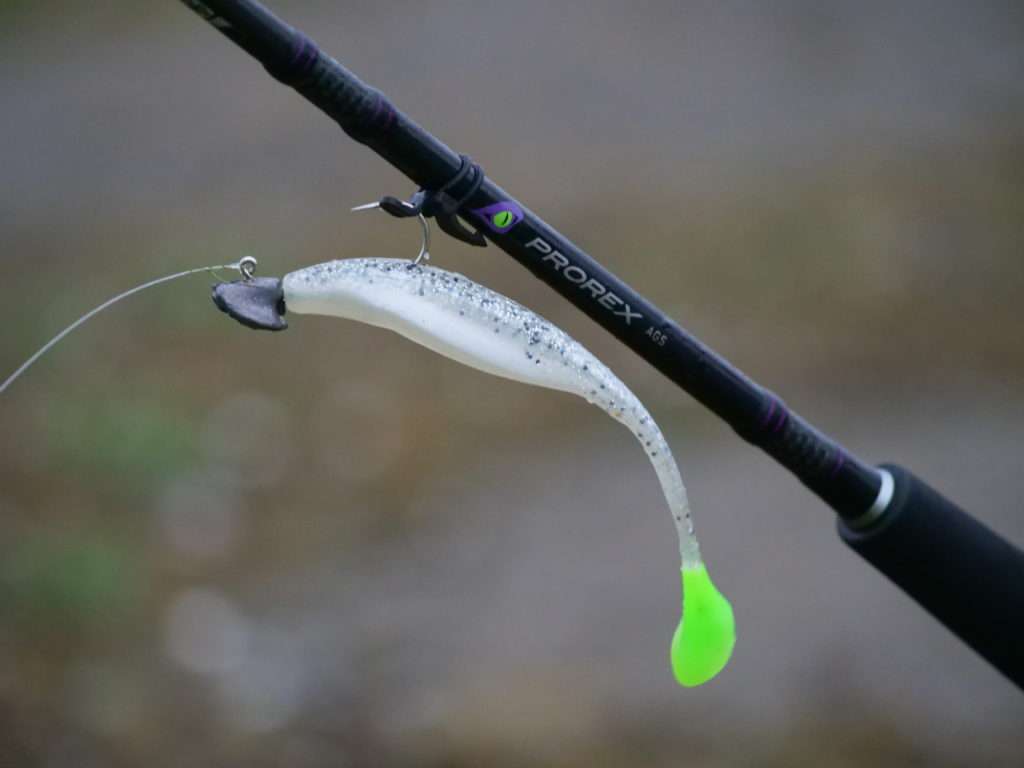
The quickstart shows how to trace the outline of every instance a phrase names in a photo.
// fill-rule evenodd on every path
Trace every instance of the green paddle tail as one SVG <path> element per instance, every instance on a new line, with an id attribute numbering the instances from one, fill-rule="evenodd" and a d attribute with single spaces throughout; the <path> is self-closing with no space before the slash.
<path id="1" fill-rule="evenodd" d="M 697 568 L 682 568 L 683 611 L 682 616 L 673 636 L 670 655 L 673 672 L 680 685 L 687 687 L 698 686 L 708 681 L 720 672 L 730 659 L 735 643 L 735 623 L 731 605 L 712 583 L 705 566 L 701 564 Z"/>

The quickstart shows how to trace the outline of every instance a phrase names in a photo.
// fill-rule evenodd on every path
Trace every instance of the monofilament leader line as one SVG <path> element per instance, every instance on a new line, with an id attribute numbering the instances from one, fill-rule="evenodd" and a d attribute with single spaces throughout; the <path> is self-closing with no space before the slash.
<path id="1" fill-rule="evenodd" d="M 0 395 L 32 365 L 69 334 L 93 317 L 121 300 L 152 287 L 184 277 L 200 273 L 213 273 L 221 269 L 234 269 L 247 278 L 252 278 L 257 264 L 255 257 L 247 256 L 233 264 L 207 266 L 186 270 L 143 283 L 113 297 L 80 317 L 61 331 L 30 357 L 0 385 Z"/>

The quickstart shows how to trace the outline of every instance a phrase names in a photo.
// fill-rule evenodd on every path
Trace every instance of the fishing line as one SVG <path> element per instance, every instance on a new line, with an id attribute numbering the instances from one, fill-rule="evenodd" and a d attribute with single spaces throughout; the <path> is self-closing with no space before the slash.
<path id="1" fill-rule="evenodd" d="M 194 268 L 152 280 L 134 287 L 115 296 L 80 317 L 61 331 L 30 357 L 0 385 L 0 395 L 32 365 L 59 342 L 77 328 L 93 317 L 121 300 L 152 287 L 184 277 L 200 273 L 212 273 L 216 275 L 216 271 L 222 269 L 232 269 L 238 271 L 248 280 L 253 276 L 257 263 L 255 257 L 247 256 L 232 264 L 216 265 Z"/>

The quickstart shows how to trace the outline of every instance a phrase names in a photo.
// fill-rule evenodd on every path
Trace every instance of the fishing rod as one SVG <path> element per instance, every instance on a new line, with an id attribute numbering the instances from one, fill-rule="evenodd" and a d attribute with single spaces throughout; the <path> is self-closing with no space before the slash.
<path id="1" fill-rule="evenodd" d="M 395 216 L 422 215 L 434 217 L 443 231 L 472 246 L 495 244 L 731 426 L 746 441 L 762 449 L 837 512 L 839 537 L 1017 685 L 1024 687 L 1024 553 L 906 469 L 888 464 L 875 467 L 861 460 L 792 411 L 778 396 L 756 383 L 679 326 L 676 322 L 491 180 L 472 159 L 455 152 L 395 107 L 380 91 L 369 86 L 320 49 L 308 36 L 288 25 L 255 0 L 181 0 L 186 5 L 262 64 L 271 76 L 296 91 L 338 123 L 347 136 L 370 148 L 421 188 L 409 202 L 384 197 L 380 206 Z"/>

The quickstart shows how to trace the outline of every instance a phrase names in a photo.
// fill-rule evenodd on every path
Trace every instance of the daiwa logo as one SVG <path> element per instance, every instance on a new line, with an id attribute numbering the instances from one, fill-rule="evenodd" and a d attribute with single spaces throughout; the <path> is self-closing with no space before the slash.
<path id="1" fill-rule="evenodd" d="M 526 243 L 526 248 L 532 249 L 543 255 L 542 261 L 548 263 L 568 281 L 578 286 L 580 290 L 589 292 L 597 302 L 615 315 L 623 318 L 628 326 L 633 319 L 642 319 L 642 315 L 636 312 L 622 299 L 597 280 L 591 277 L 582 268 L 570 264 L 567 258 L 539 236 Z"/>

